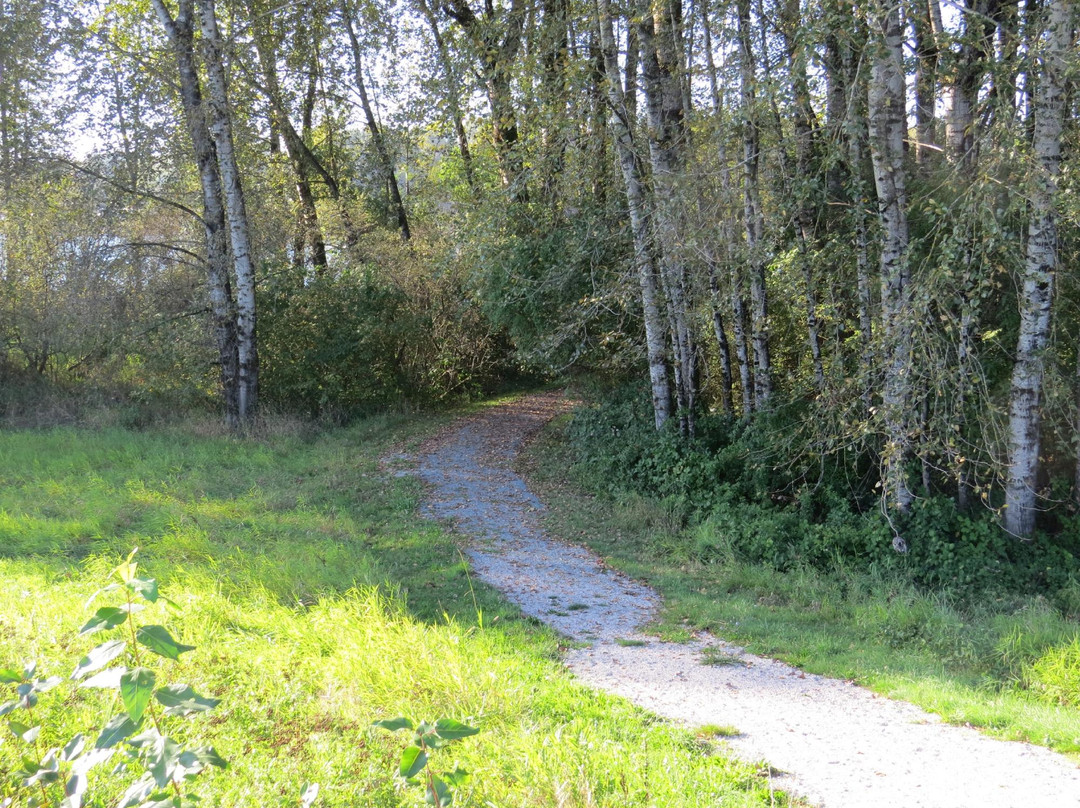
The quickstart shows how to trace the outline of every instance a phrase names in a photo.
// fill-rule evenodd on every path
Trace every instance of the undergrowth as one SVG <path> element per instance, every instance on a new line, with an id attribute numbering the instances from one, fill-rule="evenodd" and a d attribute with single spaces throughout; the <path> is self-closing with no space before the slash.
<path id="1" fill-rule="evenodd" d="M 892 549 L 890 528 L 873 510 L 860 508 L 857 496 L 841 496 L 838 470 L 801 488 L 779 485 L 766 434 L 736 423 L 704 423 L 696 444 L 653 429 L 647 403 L 626 398 L 561 419 L 535 444 L 524 464 L 549 500 L 554 531 L 582 539 L 618 567 L 662 590 L 667 605 L 656 632 L 676 641 L 701 628 L 818 673 L 858 680 L 886 693 L 914 701 L 954 722 L 980 726 L 1004 737 L 1024 739 L 1065 751 L 1080 752 L 1080 626 L 1075 618 L 1080 600 L 1075 561 L 1061 538 L 1028 548 L 1007 540 L 990 520 L 958 513 L 942 500 L 923 500 L 903 528 L 911 551 L 901 556 Z"/>
<path id="2" fill-rule="evenodd" d="M 455 806 L 786 805 L 755 767 L 730 762 L 690 732 L 657 721 L 623 701 L 587 690 L 574 683 L 556 662 L 559 640 L 506 605 L 491 589 L 470 584 L 451 536 L 415 515 L 419 484 L 379 466 L 379 457 L 415 443 L 434 422 L 384 417 L 325 432 L 270 427 L 243 441 L 191 423 L 141 431 L 60 429 L 0 433 L 0 669 L 37 659 L 37 677 L 62 680 L 41 703 L 42 744 L 55 747 L 119 708 L 96 692 L 70 683 L 73 665 L 96 645 L 78 632 L 100 605 L 85 602 L 132 546 L 139 546 L 140 568 L 183 613 L 183 621 L 164 622 L 178 643 L 196 648 L 170 663 L 170 678 L 221 704 L 179 729 L 185 746 L 214 748 L 230 764 L 227 772 L 207 771 L 198 787 L 205 805 L 287 806 L 313 800 L 320 806 L 413 806 L 424 798 L 398 776 L 401 742 L 371 724 L 396 715 L 444 716 L 480 730 L 441 752 L 440 771 L 467 769 L 473 777 L 455 790 Z M 14 792 L 22 741 L 6 732 L 0 739 L 0 803 Z M 92 805 L 116 805 L 126 785 L 105 770 L 91 772 Z"/>

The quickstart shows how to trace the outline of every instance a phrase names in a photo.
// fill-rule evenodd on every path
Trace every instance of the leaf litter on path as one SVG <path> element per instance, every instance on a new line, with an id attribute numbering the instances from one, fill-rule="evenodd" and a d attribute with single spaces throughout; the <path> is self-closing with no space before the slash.
<path id="1" fill-rule="evenodd" d="M 593 552 L 546 535 L 540 520 L 544 506 L 512 468 L 512 461 L 527 439 L 570 404 L 558 393 L 531 395 L 467 418 L 426 442 L 416 457 L 415 474 L 428 486 L 421 512 L 434 519 L 450 520 L 467 541 L 467 555 L 475 572 L 528 614 L 584 645 L 566 652 L 565 663 L 584 683 L 615 693 L 663 716 L 692 725 L 733 725 L 740 733 L 723 741 L 726 748 L 743 758 L 768 761 L 775 785 L 828 808 L 1051 808 L 1080 805 L 1080 769 L 1063 756 L 1040 747 L 988 738 L 971 729 L 944 725 L 938 717 L 908 703 L 883 698 L 851 683 L 802 672 L 778 661 L 753 655 L 704 633 L 685 644 L 659 642 L 640 633 L 660 608 L 661 598 L 648 587 L 609 568 Z"/>

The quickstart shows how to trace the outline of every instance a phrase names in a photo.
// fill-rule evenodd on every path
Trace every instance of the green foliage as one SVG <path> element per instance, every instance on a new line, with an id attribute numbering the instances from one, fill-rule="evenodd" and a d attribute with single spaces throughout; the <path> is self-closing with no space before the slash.
<path id="1" fill-rule="evenodd" d="M 470 775 L 458 766 L 453 772 L 437 775 L 427 766 L 431 752 L 443 748 L 452 742 L 477 734 L 479 730 L 452 719 L 442 718 L 433 723 L 425 721 L 415 725 L 411 719 L 403 718 L 376 721 L 373 725 L 390 731 L 407 730 L 412 732 L 412 744 L 403 751 L 398 770 L 399 775 L 412 785 L 417 783 L 416 777 L 424 772 L 423 785 L 427 803 L 438 808 L 446 808 L 454 802 L 452 789 L 466 783 Z"/>
<path id="2" fill-rule="evenodd" d="M 317 279 L 301 287 L 285 281 L 265 292 L 260 299 L 262 354 L 261 385 L 265 400 L 286 410 L 307 415 L 355 416 L 406 404 L 433 404 L 475 394 L 496 384 L 504 367 L 505 346 L 500 345 L 488 324 L 458 296 L 461 290 L 452 282 L 442 287 L 434 282 L 420 289 L 381 280 L 371 271 Z"/>
<path id="3" fill-rule="evenodd" d="M 14 686 L 16 698 L 0 705 L 0 715 L 9 715 L 8 728 L 28 749 L 21 756 L 21 766 L 12 771 L 3 805 L 80 807 L 89 797 L 89 773 L 118 754 L 121 758 L 109 778 L 127 785 L 118 808 L 183 808 L 197 803 L 193 783 L 209 767 L 226 768 L 226 762 L 211 746 L 188 746 L 173 734 L 166 717 L 185 717 L 215 708 L 220 700 L 201 697 L 187 684 L 159 685 L 158 672 L 150 666 L 138 646 L 172 661 L 195 647 L 179 644 L 163 625 L 137 625 L 135 616 L 160 600 L 155 579 L 138 576 L 134 550 L 111 573 L 116 580 L 91 596 L 120 592 L 119 606 L 101 606 L 79 632 L 80 636 L 119 629 L 123 639 L 109 639 L 92 648 L 77 664 L 71 677 L 73 691 L 67 699 L 75 698 L 79 688 L 117 691 L 122 711 L 114 712 L 115 700 L 104 702 L 95 724 L 84 728 L 61 745 L 49 746 L 42 739 L 58 743 L 54 725 L 65 708 L 65 701 L 40 702 L 40 696 L 56 689 L 63 681 L 60 676 L 36 677 L 36 662 L 27 663 L 23 669 L 0 669 L 0 683 Z M 126 663 L 105 668 L 119 658 Z"/>
<path id="4" fill-rule="evenodd" d="M 1041 592 L 1067 601 L 1080 574 L 1074 523 L 1066 521 L 1060 534 L 1031 543 L 1016 542 L 1000 529 L 989 513 L 961 513 L 953 500 L 942 495 L 917 498 L 910 514 L 889 524 L 880 514 L 877 497 L 865 482 L 854 483 L 844 455 L 819 455 L 816 477 L 789 461 L 787 451 L 810 453 L 810 447 L 791 445 L 804 411 L 795 405 L 775 410 L 745 424 L 716 414 L 700 418 L 697 438 L 686 440 L 671 427 L 657 432 L 647 398 L 630 389 L 598 405 L 577 411 L 565 432 L 574 451 L 577 477 L 617 498 L 630 494 L 657 499 L 675 515 L 681 536 L 657 538 L 663 552 L 705 564 L 746 561 L 788 571 L 806 565 L 825 570 L 840 566 L 866 569 L 874 565 L 899 572 L 920 586 L 948 590 L 962 597 L 976 597 L 985 592 Z M 902 534 L 910 550 L 901 556 L 891 548 L 894 528 Z"/>
<path id="5" fill-rule="evenodd" d="M 561 372 L 569 367 L 603 372 L 619 369 L 625 372 L 636 348 L 630 335 L 635 331 L 625 312 L 631 306 L 632 289 L 626 287 L 622 266 L 629 252 L 622 229 L 603 211 L 589 206 L 569 218 L 555 217 L 535 209 L 520 215 L 505 228 L 476 233 L 479 294 L 484 311 L 495 325 L 506 330 L 518 355 L 525 363 L 544 372 Z"/>

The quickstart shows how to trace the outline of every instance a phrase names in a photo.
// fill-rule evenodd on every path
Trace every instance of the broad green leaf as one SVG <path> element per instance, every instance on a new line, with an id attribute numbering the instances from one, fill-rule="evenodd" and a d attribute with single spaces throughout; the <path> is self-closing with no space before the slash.
<path id="1" fill-rule="evenodd" d="M 301 808 L 311 808 L 318 795 L 320 787 L 318 783 L 313 783 L 305 782 L 302 787 L 300 796 Z"/>
<path id="2" fill-rule="evenodd" d="M 146 647 L 154 653 L 172 660 L 178 660 L 180 654 L 194 649 L 194 646 L 183 645 L 177 642 L 164 627 L 157 625 L 141 626 L 136 633 L 136 637 L 139 643 Z"/>
<path id="3" fill-rule="evenodd" d="M 415 746 L 407 746 L 403 752 L 400 763 L 399 770 L 400 775 L 406 779 L 412 778 L 423 769 L 427 762 L 427 756 L 423 749 Z"/>
<path id="4" fill-rule="evenodd" d="M 477 734 L 480 730 L 466 725 L 455 720 L 443 718 L 436 721 L 435 728 L 435 733 L 441 738 L 448 740 L 454 740 L 459 739 Z"/>
<path id="5" fill-rule="evenodd" d="M 23 781 L 23 785 L 30 786 L 39 784 L 49 784 L 58 781 L 60 777 L 59 768 L 59 762 L 56 756 L 56 749 L 50 751 L 38 766 L 37 771 Z"/>
<path id="6" fill-rule="evenodd" d="M 36 660 L 31 660 L 25 664 L 22 676 L 22 682 L 32 678 L 37 668 L 37 664 Z"/>
<path id="7" fill-rule="evenodd" d="M 9 729 L 15 736 L 28 743 L 34 743 L 40 732 L 40 726 L 33 726 L 16 721 L 11 721 L 7 724 Z"/>
<path id="8" fill-rule="evenodd" d="M 158 789 L 153 777 L 146 775 L 129 787 L 121 799 L 116 808 L 128 808 L 138 805 L 144 801 L 153 793 Z"/>
<path id="9" fill-rule="evenodd" d="M 0 684 L 16 684 L 22 681 L 22 675 L 17 669 L 9 668 L 2 668 L 0 671 Z"/>
<path id="10" fill-rule="evenodd" d="M 155 579 L 139 578 L 133 578 L 127 582 L 127 587 L 132 591 L 140 595 L 148 602 L 153 603 L 157 601 L 159 596 L 158 589 L 158 584 Z"/>
<path id="11" fill-rule="evenodd" d="M 84 688 L 116 689 L 120 687 L 121 677 L 127 672 L 127 668 L 123 667 L 115 667 L 106 669 L 92 676 L 80 683 L 79 687 Z"/>
<path id="12" fill-rule="evenodd" d="M 160 736 L 144 754 L 149 764 L 148 768 L 159 788 L 167 788 L 174 779 L 174 774 L 181 777 L 184 772 L 178 771 L 182 749 L 176 741 L 167 736 Z"/>
<path id="13" fill-rule="evenodd" d="M 38 680 L 32 683 L 33 692 L 38 693 L 43 693 L 53 689 L 54 688 L 63 681 L 62 677 L 54 676 L 43 680 Z"/>
<path id="14" fill-rule="evenodd" d="M 20 706 L 20 702 L 16 701 L 11 701 L 0 704 L 0 717 L 7 715 L 16 709 Z"/>
<path id="15" fill-rule="evenodd" d="M 403 717 L 373 722 L 373 726 L 379 727 L 387 730 L 394 731 L 401 729 L 414 729 L 414 724 L 410 719 Z"/>
<path id="16" fill-rule="evenodd" d="M 453 797 L 452 793 L 447 785 L 442 779 L 437 776 L 432 776 L 431 781 L 431 786 L 428 790 L 426 796 L 427 803 L 442 808 L 446 808 L 452 804 Z"/>
<path id="17" fill-rule="evenodd" d="M 116 567 L 112 572 L 118 576 L 123 583 L 128 584 L 135 575 L 138 564 L 132 561 L 138 549 L 136 546 L 131 552 L 125 561 Z"/>
<path id="18" fill-rule="evenodd" d="M 127 739 L 127 743 L 131 746 L 137 748 L 141 748 L 156 743 L 161 736 L 156 727 L 150 726 L 144 731 Z"/>
<path id="19" fill-rule="evenodd" d="M 130 719 L 136 723 L 140 721 L 150 700 L 156 681 L 156 674 L 150 669 L 143 667 L 138 667 L 123 674 L 120 678 L 120 690 L 122 701 Z"/>
<path id="20" fill-rule="evenodd" d="M 134 722 L 125 714 L 118 714 L 106 724 L 95 743 L 95 747 L 101 749 L 111 749 L 138 730 L 139 724 Z"/>
<path id="21" fill-rule="evenodd" d="M 110 630 L 124 623 L 128 617 L 127 611 L 117 607 L 108 606 L 99 608 L 92 618 L 83 626 L 79 633 L 79 636 L 94 633 L 101 630 Z"/>
<path id="22" fill-rule="evenodd" d="M 471 776 L 466 770 L 457 767 L 454 771 L 443 775 L 443 778 L 450 787 L 457 788 L 467 783 Z"/>
<path id="23" fill-rule="evenodd" d="M 157 690 L 155 694 L 156 699 L 166 708 L 165 712 L 169 715 L 186 716 L 194 713 L 207 711 L 219 704 L 221 700 L 199 696 L 188 684 L 173 684 Z"/>
<path id="24" fill-rule="evenodd" d="M 126 642 L 121 640 L 110 640 L 95 647 L 79 662 L 70 678 L 77 679 L 93 671 L 103 667 L 122 653 L 126 647 Z"/>
<path id="25" fill-rule="evenodd" d="M 224 769 L 228 767 L 228 762 L 212 747 L 207 746 L 196 748 L 190 751 L 200 763 L 218 768 Z"/>
<path id="26" fill-rule="evenodd" d="M 82 802 L 82 798 L 86 791 L 88 783 L 86 774 L 81 772 L 73 772 L 68 778 L 65 784 L 65 798 L 61 804 L 61 808 L 80 808 Z"/>
<path id="27" fill-rule="evenodd" d="M 70 762 L 78 758 L 85 748 L 86 742 L 85 737 L 81 732 L 72 738 L 64 747 L 61 752 L 61 760 L 65 762 Z"/>

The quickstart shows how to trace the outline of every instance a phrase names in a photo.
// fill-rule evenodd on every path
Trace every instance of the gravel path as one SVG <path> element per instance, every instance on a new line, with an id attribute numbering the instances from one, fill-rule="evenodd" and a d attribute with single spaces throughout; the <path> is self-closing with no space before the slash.
<path id="1" fill-rule="evenodd" d="M 583 682 L 623 696 L 663 716 L 691 724 L 733 725 L 742 733 L 727 742 L 735 754 L 753 760 L 766 760 L 775 771 L 774 784 L 827 808 L 1080 808 L 1080 770 L 1064 757 L 1040 747 L 990 739 L 973 730 L 943 725 L 937 717 L 907 703 L 885 699 L 849 683 L 808 674 L 776 661 L 755 656 L 708 635 L 687 644 L 663 643 L 638 632 L 661 605 L 658 594 L 608 567 L 593 552 L 546 537 L 539 520 L 543 506 L 509 465 L 525 440 L 568 404 L 557 393 L 532 396 L 467 419 L 425 444 L 416 460 L 416 474 L 429 486 L 423 513 L 437 519 L 449 519 L 469 541 L 468 555 L 476 573 L 528 613 L 587 646 L 567 653 L 566 663 Z M 705 647 L 730 658 L 730 664 L 704 666 L 700 660 Z M 636 640 L 644 645 L 622 645 L 615 640 Z"/>

